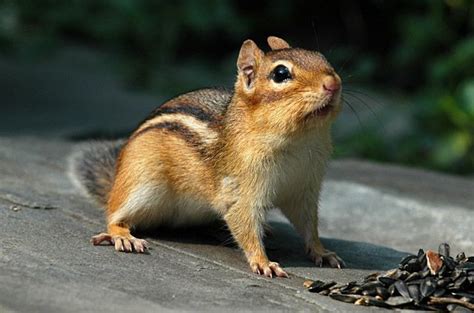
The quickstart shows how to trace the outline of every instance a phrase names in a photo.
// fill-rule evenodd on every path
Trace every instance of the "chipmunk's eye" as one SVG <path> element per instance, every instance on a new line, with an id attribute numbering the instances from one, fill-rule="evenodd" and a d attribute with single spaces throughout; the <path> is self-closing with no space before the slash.
<path id="1" fill-rule="evenodd" d="M 286 81 L 292 78 L 290 71 L 286 66 L 282 65 L 277 65 L 273 70 L 271 74 L 271 78 L 274 82 L 279 83 L 285 82 Z"/>

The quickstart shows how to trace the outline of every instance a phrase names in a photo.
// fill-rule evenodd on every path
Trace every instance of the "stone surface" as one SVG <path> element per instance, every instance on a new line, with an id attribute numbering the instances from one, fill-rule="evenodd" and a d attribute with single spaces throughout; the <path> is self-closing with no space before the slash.
<path id="1" fill-rule="evenodd" d="M 228 235 L 215 227 L 200 228 L 176 231 L 161 230 L 145 235 L 153 243 L 149 255 L 115 253 L 111 247 L 94 247 L 89 242 L 90 236 L 104 230 L 103 214 L 76 191 L 65 174 L 65 159 L 72 147 L 73 143 L 33 138 L 0 138 L 0 264 L 0 312 L 103 312 L 209 311 L 375 311 L 375 308 L 356 307 L 306 292 L 302 286 L 304 278 L 331 280 L 343 282 L 359 279 L 371 272 L 391 268 L 408 252 L 416 252 L 419 247 L 434 248 L 442 241 L 450 242 L 453 253 L 461 249 L 470 255 L 474 254 L 472 227 L 474 223 L 474 184 L 471 180 L 416 170 L 350 160 L 333 162 L 323 191 L 321 205 L 321 231 L 327 248 L 335 251 L 347 261 L 348 269 L 315 268 L 304 255 L 301 240 L 277 211 L 270 215 L 274 232 L 266 242 L 268 254 L 283 265 L 291 275 L 290 279 L 266 279 L 250 273 L 241 252 L 228 243 Z"/>

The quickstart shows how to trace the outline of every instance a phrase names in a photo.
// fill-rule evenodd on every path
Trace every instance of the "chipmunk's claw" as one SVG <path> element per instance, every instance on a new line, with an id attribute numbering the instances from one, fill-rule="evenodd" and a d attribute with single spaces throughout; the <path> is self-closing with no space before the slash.
<path id="1" fill-rule="evenodd" d="M 282 269 L 278 263 L 274 262 L 266 261 L 268 262 L 260 263 L 251 263 L 250 266 L 253 272 L 257 274 L 267 276 L 265 277 L 273 278 L 273 274 L 277 277 L 282 277 L 287 278 L 289 277 L 287 273 Z"/>
<path id="2" fill-rule="evenodd" d="M 100 234 L 93 236 L 90 241 L 94 245 L 99 245 L 104 241 L 109 243 L 109 245 L 115 244 L 114 243 L 114 242 L 111 235 L 110 235 L 106 233 L 100 233 Z"/>
<path id="3" fill-rule="evenodd" d="M 340 269 L 346 266 L 344 261 L 335 253 L 331 251 L 327 250 L 324 251 L 326 252 L 319 254 L 320 253 L 315 253 L 312 257 L 316 265 L 316 266 L 323 267 L 324 264 L 328 264 L 330 267 L 334 268 L 338 268 Z"/>
<path id="4" fill-rule="evenodd" d="M 142 239 L 136 238 L 132 236 L 128 236 L 112 235 L 106 233 L 102 233 L 92 237 L 91 242 L 95 245 L 99 245 L 107 241 L 110 245 L 114 245 L 116 251 L 126 252 L 130 252 L 145 253 L 148 249 L 149 245 L 147 241 Z"/>

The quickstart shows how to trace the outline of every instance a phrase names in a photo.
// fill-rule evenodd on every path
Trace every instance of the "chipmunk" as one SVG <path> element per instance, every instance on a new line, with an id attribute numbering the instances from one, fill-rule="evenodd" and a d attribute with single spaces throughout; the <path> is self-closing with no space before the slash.
<path id="1" fill-rule="evenodd" d="M 71 162 L 73 178 L 106 210 L 107 231 L 91 238 L 94 246 L 107 241 L 118 251 L 143 253 L 149 245 L 145 240 L 134 237 L 131 233 L 132 227 L 152 228 L 162 225 L 178 227 L 208 223 L 217 219 L 223 219 L 235 240 L 243 251 L 253 272 L 267 276 L 289 277 L 280 265 L 268 259 L 263 242 L 266 211 L 277 206 L 304 239 L 308 255 L 318 266 L 326 263 L 333 267 L 341 267 L 344 263 L 336 254 L 324 248 L 318 235 L 318 200 L 327 162 L 332 150 L 330 131 L 331 125 L 341 109 L 341 79 L 321 53 L 291 47 L 285 40 L 272 36 L 266 39 L 272 51 L 264 53 L 251 39 L 243 42 L 237 60 L 238 73 L 233 92 L 216 89 L 203 89 L 183 94 L 161 105 L 123 142 L 93 145 L 76 153 Z"/>

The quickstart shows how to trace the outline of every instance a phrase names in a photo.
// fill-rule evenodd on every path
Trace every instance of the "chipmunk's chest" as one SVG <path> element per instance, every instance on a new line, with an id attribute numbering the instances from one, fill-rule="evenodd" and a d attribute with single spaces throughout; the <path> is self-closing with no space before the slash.
<path id="1" fill-rule="evenodd" d="M 297 143 L 289 149 L 280 155 L 276 162 L 276 166 L 273 172 L 271 191 L 271 200 L 274 205 L 279 206 L 295 198 L 301 198 L 305 192 L 318 192 L 324 176 L 327 162 L 331 154 L 332 148 L 330 141 L 325 138 L 319 138 L 315 136 L 314 140 Z"/>

